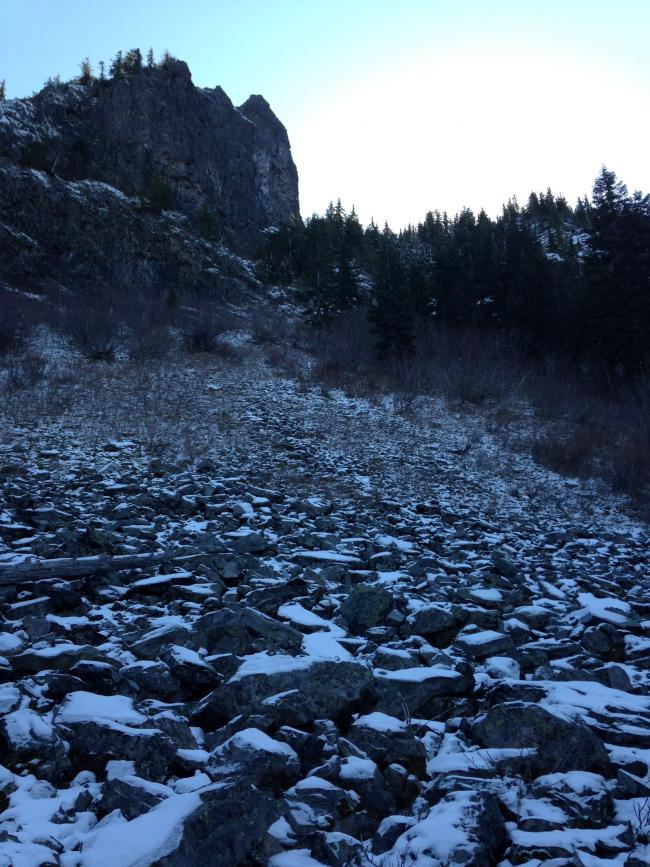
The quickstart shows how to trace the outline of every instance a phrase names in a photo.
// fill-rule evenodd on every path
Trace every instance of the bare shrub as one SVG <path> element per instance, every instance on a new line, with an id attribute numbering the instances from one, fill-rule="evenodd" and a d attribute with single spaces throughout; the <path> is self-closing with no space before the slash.
<path id="1" fill-rule="evenodd" d="M 228 350 L 220 339 L 222 335 L 238 326 L 240 322 L 231 312 L 221 305 L 213 303 L 206 299 L 196 300 L 195 305 L 184 307 L 179 313 L 180 328 L 184 345 L 188 352 L 196 354 L 227 354 Z"/>
<path id="2" fill-rule="evenodd" d="M 0 294 L 0 356 L 17 353 L 23 349 L 26 338 L 26 328 L 24 318 L 19 311 L 17 305 L 3 294 Z"/>
<path id="3" fill-rule="evenodd" d="M 563 434 L 556 429 L 551 429 L 533 439 L 530 447 L 531 455 L 537 463 L 561 474 L 582 478 L 588 478 L 594 474 L 596 459 L 601 441 L 597 434 L 594 430 L 581 425 Z"/>
<path id="4" fill-rule="evenodd" d="M 45 374 L 46 362 L 42 355 L 30 352 L 18 357 L 13 357 L 10 361 L 7 367 L 7 375 L 5 387 L 8 392 L 14 392 L 33 387 L 43 380 Z"/>
<path id="5" fill-rule="evenodd" d="M 289 340 L 292 336 L 292 326 L 285 312 L 278 311 L 265 307 L 256 309 L 251 316 L 250 325 L 252 338 L 255 343 L 262 346 L 272 344 L 276 344 Z"/>
<path id="6" fill-rule="evenodd" d="M 219 336 L 216 340 L 216 344 L 213 352 L 217 357 L 230 362 L 241 362 L 243 355 L 242 349 L 238 346 L 234 344 L 224 336 Z"/>
<path id="7" fill-rule="evenodd" d="M 561 358 L 548 357 L 537 363 L 528 382 L 527 393 L 538 416 L 543 419 L 550 420 L 561 417 L 574 420 L 579 423 L 595 413 L 599 398 L 597 392 L 587 377 L 581 374 L 579 367 Z"/>
<path id="8" fill-rule="evenodd" d="M 122 303 L 119 316 L 122 325 L 126 333 L 126 341 L 128 357 L 139 362 L 150 359 L 164 359 L 168 354 L 172 344 L 171 328 L 172 320 L 172 312 L 169 305 L 162 297 L 136 297 L 129 302 Z"/>
<path id="9" fill-rule="evenodd" d="M 62 330 L 68 337 L 75 348 L 91 361 L 113 362 L 116 357 L 118 345 L 119 328 L 114 309 L 109 299 L 102 299 L 99 295 L 88 298 L 80 297 L 76 299 L 74 305 L 64 309 L 62 313 Z"/>
<path id="10" fill-rule="evenodd" d="M 408 358 L 394 362 L 393 375 L 393 391 L 392 398 L 394 411 L 398 414 L 408 416 L 413 415 L 424 390 L 424 384 L 422 380 L 422 371 L 420 362 L 418 358 Z"/>
<path id="11" fill-rule="evenodd" d="M 372 392 L 379 372 L 379 367 L 375 357 L 373 342 L 368 326 L 367 313 L 364 307 L 359 307 L 324 324 L 313 328 L 311 335 L 310 349 L 314 359 L 312 370 L 313 377 L 330 388 L 353 385 L 360 397 L 368 384 L 373 383 Z"/>
<path id="12" fill-rule="evenodd" d="M 613 471 L 613 482 L 616 487 L 634 498 L 650 502 L 650 379 L 646 378 L 625 393 L 616 410 L 616 417 L 620 431 L 611 459 Z"/>
<path id="13" fill-rule="evenodd" d="M 426 377 L 429 389 L 442 394 L 452 402 L 478 405 L 504 402 L 522 395 L 527 376 L 527 369 L 521 352 L 514 339 L 503 335 L 488 334 L 469 328 L 462 329 L 434 324 L 420 332 L 417 343 L 418 355 L 426 367 Z"/>
<path id="14" fill-rule="evenodd" d="M 650 840 L 650 798 L 645 798 L 642 800 L 640 799 L 634 802 L 633 806 L 634 818 L 632 825 L 637 842 L 643 845 L 647 844 Z"/>
<path id="15" fill-rule="evenodd" d="M 193 353 L 211 353 L 215 352 L 217 345 L 217 334 L 210 325 L 203 325 L 199 323 L 195 323 L 185 328 L 183 335 L 184 343 L 187 350 Z"/>
<path id="16" fill-rule="evenodd" d="M 556 363 L 542 371 L 538 371 L 530 390 L 533 405 L 545 422 L 543 430 L 531 440 L 531 454 L 537 462 L 560 473 L 584 478 L 598 476 L 610 482 L 614 488 L 626 494 L 641 504 L 650 502 L 650 382 L 647 378 L 628 385 L 614 382 L 602 376 L 587 376 L 566 364 Z"/>

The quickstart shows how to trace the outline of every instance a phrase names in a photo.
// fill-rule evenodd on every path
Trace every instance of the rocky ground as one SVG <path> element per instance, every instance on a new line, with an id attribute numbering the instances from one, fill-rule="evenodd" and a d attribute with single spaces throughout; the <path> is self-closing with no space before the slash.
<path id="1" fill-rule="evenodd" d="M 650 623 L 648 530 L 602 489 L 546 473 L 471 416 L 423 401 L 410 418 L 399 414 L 390 398 L 367 402 L 274 373 L 254 349 L 237 358 L 144 375 L 129 392 L 114 366 L 106 376 L 87 371 L 72 385 L 61 376 L 56 395 L 37 393 L 8 402 L 0 442 L 0 585 L 3 618 L 0 647 L 0 865 L 90 867 L 217 865 L 429 867 L 448 865 L 639 867 L 650 863 Z M 165 394 L 166 405 L 153 412 L 142 395 Z"/>

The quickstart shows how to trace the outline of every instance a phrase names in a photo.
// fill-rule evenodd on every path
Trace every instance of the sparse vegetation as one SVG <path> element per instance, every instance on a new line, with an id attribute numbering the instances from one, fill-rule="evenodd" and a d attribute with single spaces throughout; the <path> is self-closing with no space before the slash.
<path id="1" fill-rule="evenodd" d="M 94 79 L 92 71 L 92 67 L 88 56 L 80 62 L 80 75 L 78 80 L 80 84 L 87 85 L 91 84 Z"/>
<path id="2" fill-rule="evenodd" d="M 646 845 L 650 840 L 650 798 L 646 798 L 637 800 L 633 805 L 634 819 L 633 825 L 636 838 L 640 844 Z"/>
<path id="3" fill-rule="evenodd" d="M 45 172 L 49 174 L 52 170 L 52 161 L 48 153 L 48 145 L 46 141 L 37 140 L 33 140 L 23 150 L 20 158 L 20 162 L 23 167 Z"/>
<path id="4" fill-rule="evenodd" d="M 171 209 L 173 205 L 173 191 L 169 181 L 157 172 L 152 175 L 149 185 L 147 197 L 148 208 L 153 212 L 156 213 Z"/>
<path id="5" fill-rule="evenodd" d="M 79 352 L 91 361 L 111 362 L 115 360 L 117 351 L 119 327 L 110 299 L 102 299 L 98 294 L 84 299 L 85 303 L 63 310 L 61 316 L 61 327 L 63 332 Z"/>
<path id="6" fill-rule="evenodd" d="M 0 296 L 0 356 L 5 356 L 10 354 L 19 353 L 25 344 L 26 330 L 24 320 L 16 305 L 3 293 Z"/>

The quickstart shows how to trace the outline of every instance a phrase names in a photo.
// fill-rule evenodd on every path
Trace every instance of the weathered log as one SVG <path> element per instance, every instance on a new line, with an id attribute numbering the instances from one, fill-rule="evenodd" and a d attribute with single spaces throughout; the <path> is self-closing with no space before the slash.
<path id="1" fill-rule="evenodd" d="M 104 556 L 100 555 L 96 556 L 75 558 L 61 558 L 45 560 L 27 560 L 19 563 L 7 564 L 0 564 L 0 586 L 51 578 L 73 578 L 101 574 L 111 571 L 121 571 L 131 569 L 147 568 L 160 564 L 185 564 L 189 562 L 205 559 L 206 555 L 200 553 L 186 554 L 176 554 L 172 552 L 157 552 L 131 555 Z"/>

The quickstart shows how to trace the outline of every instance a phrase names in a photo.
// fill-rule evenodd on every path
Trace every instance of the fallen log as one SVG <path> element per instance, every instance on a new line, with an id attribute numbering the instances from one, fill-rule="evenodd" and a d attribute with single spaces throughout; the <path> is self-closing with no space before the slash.
<path id="1" fill-rule="evenodd" d="M 161 564 L 185 564 L 207 558 L 205 554 L 198 553 L 188 554 L 177 554 L 167 551 L 161 552 L 111 556 L 103 555 L 75 558 L 60 558 L 45 560 L 26 560 L 18 563 L 0 564 L 0 586 L 51 578 L 75 578 L 131 569 L 147 568 Z"/>

